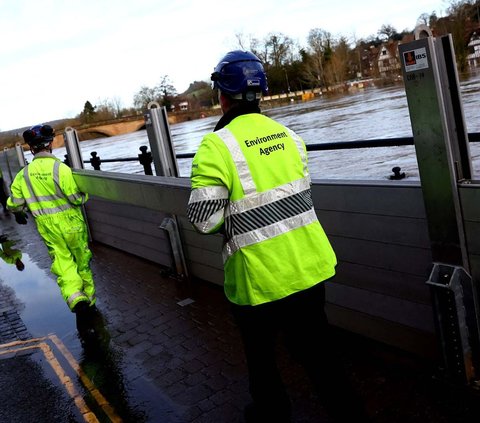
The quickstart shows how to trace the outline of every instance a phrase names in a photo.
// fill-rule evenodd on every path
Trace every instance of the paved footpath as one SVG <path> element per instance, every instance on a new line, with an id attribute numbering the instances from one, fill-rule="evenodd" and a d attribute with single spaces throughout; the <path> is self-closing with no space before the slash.
<path id="1" fill-rule="evenodd" d="M 92 265 L 97 287 L 98 305 L 103 321 L 104 332 L 97 348 L 103 343 L 103 351 L 84 345 L 83 359 L 79 359 L 82 370 L 87 373 L 124 422 L 207 423 L 230 423 L 243 422 L 243 408 L 249 401 L 248 384 L 242 346 L 237 329 L 232 321 L 228 304 L 221 287 L 194 280 L 190 286 L 169 276 L 161 266 L 98 243 L 92 243 Z M 432 379 L 433 367 L 430 363 L 338 330 L 340 353 L 354 385 L 361 394 L 374 423 L 421 423 L 480 422 L 480 398 L 470 391 L 455 389 Z M 319 423 L 328 421 L 301 368 L 294 363 L 279 344 L 279 365 L 293 402 L 294 423 Z M 0 342 L 29 339 L 29 330 L 22 322 L 22 306 L 10 288 L 3 286 L 0 274 Z M 25 226 L 15 225 L 13 218 L 0 217 L 0 231 L 15 235 L 23 252 L 48 272 L 50 260 L 32 222 Z M 77 421 L 72 410 L 64 420 L 50 420 L 57 422 Z M 20 391 L 23 382 L 20 376 L 17 382 Z M 0 373 L 3 367 L 0 355 Z M 46 334 L 55 330 L 47 328 Z M 115 421 L 107 418 L 100 421 Z M 69 347 L 75 349 L 73 342 Z"/>

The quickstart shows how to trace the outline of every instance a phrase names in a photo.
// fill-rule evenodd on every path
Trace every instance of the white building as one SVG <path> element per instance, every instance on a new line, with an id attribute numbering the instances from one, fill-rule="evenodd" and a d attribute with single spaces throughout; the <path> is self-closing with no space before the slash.
<path id="1" fill-rule="evenodd" d="M 469 65 L 469 66 L 473 67 L 480 66 L 480 35 L 475 32 L 472 35 L 468 44 L 468 50 L 467 61 Z"/>

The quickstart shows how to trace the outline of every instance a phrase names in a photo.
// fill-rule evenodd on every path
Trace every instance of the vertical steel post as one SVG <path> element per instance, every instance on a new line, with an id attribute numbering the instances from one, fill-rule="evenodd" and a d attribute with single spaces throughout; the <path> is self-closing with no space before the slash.
<path id="1" fill-rule="evenodd" d="M 68 157 L 68 161 L 72 169 L 84 169 L 84 165 L 80 147 L 79 140 L 77 132 L 74 128 L 70 127 L 66 127 L 63 135 L 67 153 Z"/>
<path id="2" fill-rule="evenodd" d="M 404 81 L 427 218 L 434 267 L 427 282 L 431 289 L 436 329 L 447 375 L 457 382 L 470 383 L 480 374 L 479 317 L 476 283 L 469 274 L 469 262 L 465 239 L 463 217 L 459 198 L 458 185 L 471 177 L 471 162 L 462 106 L 459 93 L 454 51 L 450 35 L 436 39 L 424 28 L 416 32 L 417 40 L 399 46 Z"/>
<path id="3" fill-rule="evenodd" d="M 81 152 L 79 139 L 77 132 L 74 128 L 70 127 L 66 127 L 63 135 L 67 153 L 68 162 L 69 166 L 73 169 L 84 169 L 84 165 Z M 88 217 L 84 206 L 82 206 L 82 212 L 86 223 L 88 235 L 89 240 L 92 241 L 91 233 L 88 221 Z"/>
<path id="4" fill-rule="evenodd" d="M 169 127 L 167 114 L 165 107 L 161 107 L 157 102 L 152 102 L 148 104 L 146 113 L 144 115 L 147 133 L 149 140 L 154 166 L 157 176 L 179 177 L 179 173 L 178 166 Z M 165 219 L 159 227 L 167 232 L 170 243 L 177 275 L 188 282 L 189 276 L 184 253 L 177 218 L 173 215 Z"/>
<path id="5" fill-rule="evenodd" d="M 16 143 L 15 148 L 13 149 L 4 147 L 3 153 L 3 157 L 8 170 L 9 179 L 10 183 L 11 183 L 18 172 L 20 170 L 26 165 L 26 162 L 23 149 L 20 143 Z M 5 177 L 5 171 L 4 173 L 4 179 Z"/>
<path id="6" fill-rule="evenodd" d="M 26 162 L 23 148 L 21 144 L 20 143 L 16 143 L 15 148 L 16 153 L 19 167 L 22 168 L 26 165 Z"/>
<path id="7" fill-rule="evenodd" d="M 174 149 L 170 133 L 167 114 L 165 107 L 161 107 L 157 102 L 150 102 L 147 107 L 148 108 L 144 115 L 145 122 L 154 164 L 157 176 L 166 176 L 179 177 L 179 172 Z"/>

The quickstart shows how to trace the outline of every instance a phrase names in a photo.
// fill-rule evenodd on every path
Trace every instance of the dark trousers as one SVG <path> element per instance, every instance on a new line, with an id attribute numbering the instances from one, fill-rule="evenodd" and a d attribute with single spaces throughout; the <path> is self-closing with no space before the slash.
<path id="1" fill-rule="evenodd" d="M 249 375 L 249 387 L 253 402 L 259 416 L 267 421 L 289 422 L 291 413 L 291 405 L 276 362 L 275 353 L 275 344 L 278 333 L 282 331 L 288 349 L 292 356 L 303 365 L 319 395 L 323 405 L 334 421 L 342 422 L 363 421 L 364 415 L 358 400 L 351 387 L 342 363 L 335 349 L 330 328 L 324 311 L 325 299 L 325 283 L 320 283 L 313 287 L 280 300 L 256 306 L 243 306 L 233 305 L 233 314 L 241 333 L 244 345 Z"/>

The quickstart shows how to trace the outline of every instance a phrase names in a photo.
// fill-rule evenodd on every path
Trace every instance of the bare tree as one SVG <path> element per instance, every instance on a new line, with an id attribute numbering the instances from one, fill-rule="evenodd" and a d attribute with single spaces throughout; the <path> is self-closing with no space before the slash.
<path id="1" fill-rule="evenodd" d="M 326 64 L 331 58 L 332 54 L 332 50 L 331 46 L 332 42 L 332 35 L 328 31 L 318 28 L 310 30 L 307 40 L 308 44 L 308 60 L 306 60 L 304 78 L 314 86 L 328 86 L 328 82 L 325 73 Z"/>
<path id="2" fill-rule="evenodd" d="M 398 35 L 398 31 L 391 25 L 386 25 L 384 24 L 378 31 L 377 33 L 379 38 L 384 42 L 393 39 Z"/>
<path id="3" fill-rule="evenodd" d="M 268 55 L 269 63 L 273 66 L 277 67 L 281 67 L 287 64 L 291 63 L 292 52 L 293 42 L 289 37 L 283 34 L 279 33 L 280 34 L 271 33 L 265 40 L 265 46 L 268 51 Z"/>
<path id="4" fill-rule="evenodd" d="M 134 96 L 133 100 L 135 108 L 140 109 L 146 109 L 148 104 L 152 101 L 157 101 L 160 99 L 161 95 L 157 87 L 151 88 L 146 86 L 142 86 L 138 92 Z"/>

